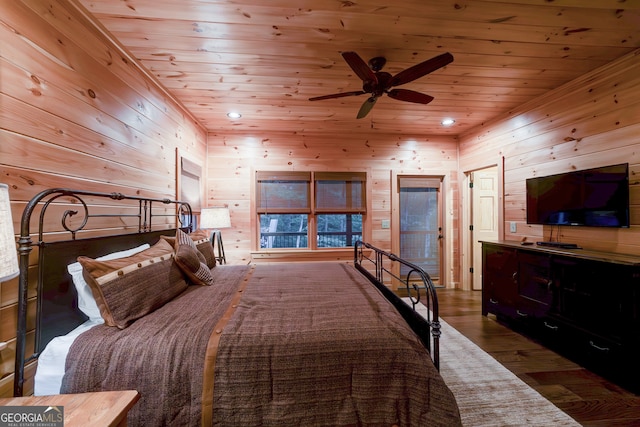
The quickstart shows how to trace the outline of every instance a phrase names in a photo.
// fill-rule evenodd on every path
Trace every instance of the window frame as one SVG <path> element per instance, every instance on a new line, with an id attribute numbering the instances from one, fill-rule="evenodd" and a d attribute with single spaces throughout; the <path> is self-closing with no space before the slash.
<path id="1" fill-rule="evenodd" d="M 296 172 L 255 170 L 253 198 L 252 222 L 256 224 L 254 236 L 254 251 L 261 253 L 273 251 L 284 252 L 293 252 L 312 251 L 316 252 L 339 251 L 347 251 L 352 254 L 353 246 L 335 247 L 318 247 L 317 241 L 318 233 L 318 225 L 317 216 L 333 214 L 362 214 L 362 240 L 369 240 L 371 234 L 369 221 L 367 213 L 371 211 L 370 204 L 371 182 L 370 171 L 361 169 L 356 171 L 340 171 L 336 172 L 326 171 L 310 171 Z M 300 210 L 265 209 L 262 198 L 260 180 L 277 179 L 300 176 L 299 174 L 309 174 L 310 178 L 308 183 L 309 209 L 307 213 L 307 229 L 308 247 L 302 248 L 260 248 L 260 239 L 262 235 L 260 227 L 260 215 L 269 213 L 276 214 L 305 214 Z M 330 180 L 346 180 L 350 177 L 350 182 L 358 181 L 362 182 L 361 186 L 359 206 L 354 208 L 350 202 L 350 207 L 340 208 L 316 208 L 316 182 Z M 346 187 L 350 187 L 354 184 L 348 183 Z"/>

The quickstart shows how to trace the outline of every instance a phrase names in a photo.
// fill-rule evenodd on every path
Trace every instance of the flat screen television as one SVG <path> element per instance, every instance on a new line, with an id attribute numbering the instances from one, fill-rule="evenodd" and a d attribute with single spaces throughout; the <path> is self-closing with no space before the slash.
<path id="1" fill-rule="evenodd" d="M 628 163 L 621 164 L 527 179 L 526 184 L 526 201 L 527 223 L 532 224 L 607 227 L 629 227 L 629 192 Z"/>

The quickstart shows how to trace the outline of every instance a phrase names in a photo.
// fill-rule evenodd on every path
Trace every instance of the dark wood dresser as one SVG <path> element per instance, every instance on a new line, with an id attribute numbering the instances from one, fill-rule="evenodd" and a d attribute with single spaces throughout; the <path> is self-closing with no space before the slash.
<path id="1" fill-rule="evenodd" d="M 492 314 L 515 330 L 532 338 L 597 373 L 602 375 L 636 393 L 640 393 L 640 257 L 628 255 L 578 249 L 549 248 L 535 245 L 525 246 L 517 242 L 506 241 L 492 242 L 482 242 L 483 251 L 482 306 L 483 315 Z"/>

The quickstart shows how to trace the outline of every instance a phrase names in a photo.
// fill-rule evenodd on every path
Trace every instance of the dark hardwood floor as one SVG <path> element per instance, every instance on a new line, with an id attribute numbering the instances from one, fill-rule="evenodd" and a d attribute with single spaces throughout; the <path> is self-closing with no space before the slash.
<path id="1" fill-rule="evenodd" d="M 481 315 L 481 292 L 443 289 L 438 289 L 438 298 L 441 318 L 451 325 L 554 404 L 584 426 L 594 427 L 627 426 L 640 426 L 640 396 L 627 391 L 500 324 L 492 315 L 486 317 Z"/>

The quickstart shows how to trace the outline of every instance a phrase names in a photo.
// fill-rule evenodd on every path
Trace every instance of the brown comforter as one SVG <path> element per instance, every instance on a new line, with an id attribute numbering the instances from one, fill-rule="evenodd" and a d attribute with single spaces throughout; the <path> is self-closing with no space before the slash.
<path id="1" fill-rule="evenodd" d="M 191 287 L 180 297 L 121 331 L 114 328 L 96 327 L 78 337 L 69 354 L 63 388 L 65 393 L 118 389 L 137 389 L 142 397 L 129 414 L 129 426 L 199 425 L 204 420 L 223 426 L 354 425 L 391 426 L 460 425 L 458 410 L 453 396 L 432 364 L 426 351 L 395 310 L 373 286 L 351 266 L 338 263 L 300 263 L 287 265 L 223 266 L 214 268 L 215 284 L 210 287 Z M 213 377 L 203 378 L 203 372 L 216 372 Z"/>

